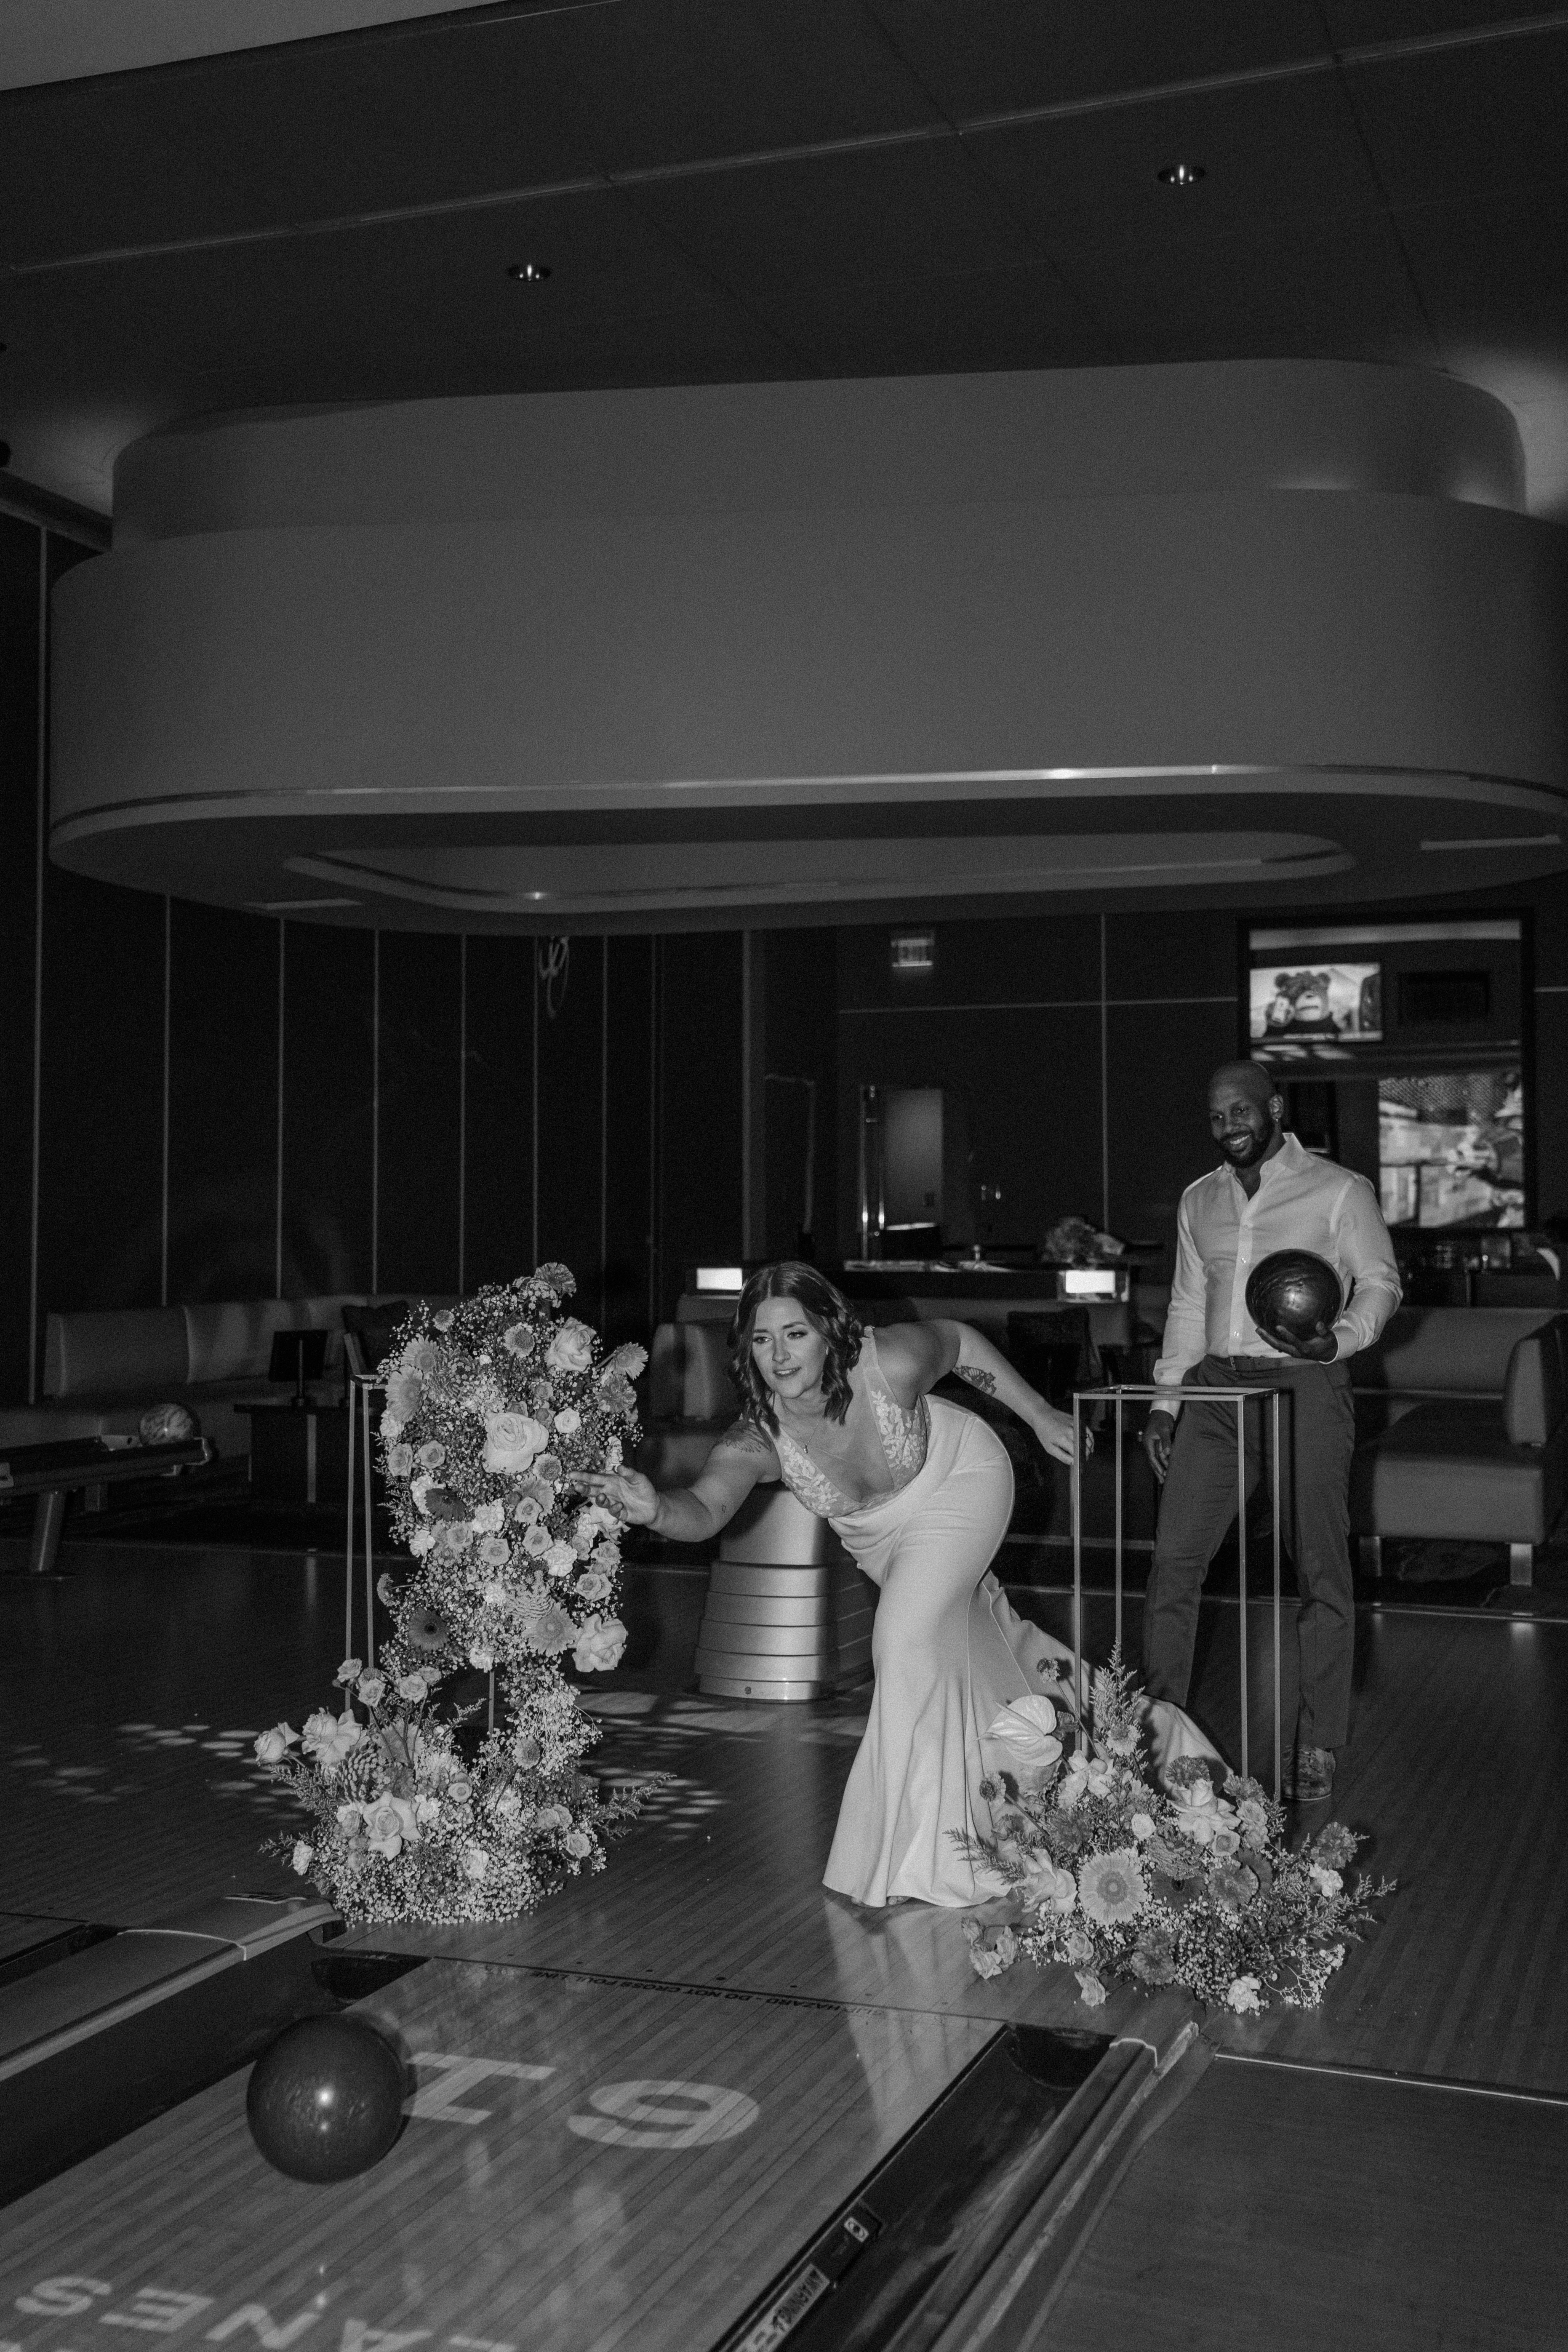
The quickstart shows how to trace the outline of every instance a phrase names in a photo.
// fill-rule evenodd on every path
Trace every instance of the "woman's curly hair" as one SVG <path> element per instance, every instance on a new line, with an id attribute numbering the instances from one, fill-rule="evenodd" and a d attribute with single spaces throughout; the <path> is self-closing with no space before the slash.
<path id="1" fill-rule="evenodd" d="M 827 1344 L 822 1381 L 827 1419 L 843 1422 L 853 1396 L 847 1375 L 861 1353 L 862 1329 L 844 1296 L 819 1271 L 803 1262 L 781 1261 L 762 1267 L 744 1283 L 729 1338 L 731 1372 L 742 1402 L 742 1416 L 776 1436 L 779 1425 L 771 1391 L 756 1367 L 752 1353 L 753 1328 L 759 1306 L 768 1298 L 794 1299 Z"/>

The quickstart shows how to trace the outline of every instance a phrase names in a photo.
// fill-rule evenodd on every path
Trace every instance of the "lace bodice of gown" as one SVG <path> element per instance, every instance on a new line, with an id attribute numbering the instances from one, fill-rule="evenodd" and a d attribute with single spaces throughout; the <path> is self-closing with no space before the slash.
<path id="1" fill-rule="evenodd" d="M 929 1444 L 930 1416 L 925 1396 L 918 1397 L 913 1406 L 905 1408 L 888 1390 L 879 1365 L 874 1332 L 865 1334 L 858 1368 L 865 1370 L 864 1391 L 873 1409 L 893 1494 L 907 1486 L 924 1466 Z M 773 1444 L 784 1481 L 807 1508 L 818 1517 L 833 1519 L 849 1517 L 872 1505 L 854 1503 L 844 1496 L 781 1424 Z"/>

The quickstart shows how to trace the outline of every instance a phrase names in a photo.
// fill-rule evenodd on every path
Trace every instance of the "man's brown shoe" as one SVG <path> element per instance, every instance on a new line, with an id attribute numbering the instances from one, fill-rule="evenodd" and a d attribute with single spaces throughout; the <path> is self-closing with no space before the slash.
<path id="1" fill-rule="evenodd" d="M 1332 1798 L 1335 1769 L 1335 1755 L 1332 1749 L 1314 1747 L 1300 1747 L 1286 1766 L 1284 1792 L 1288 1800 L 1304 1807 L 1328 1801 Z"/>

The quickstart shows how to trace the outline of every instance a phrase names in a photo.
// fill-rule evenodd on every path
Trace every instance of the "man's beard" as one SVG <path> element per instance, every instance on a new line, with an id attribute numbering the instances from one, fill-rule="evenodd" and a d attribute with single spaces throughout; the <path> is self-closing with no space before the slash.
<path id="1" fill-rule="evenodd" d="M 1258 1165 L 1267 1154 L 1274 1142 L 1278 1129 L 1272 1124 L 1260 1137 L 1247 1132 L 1245 1139 L 1224 1139 L 1221 1147 L 1228 1162 L 1234 1167 L 1250 1167 Z M 1237 1145 L 1245 1141 L 1245 1150 L 1238 1149 Z"/>

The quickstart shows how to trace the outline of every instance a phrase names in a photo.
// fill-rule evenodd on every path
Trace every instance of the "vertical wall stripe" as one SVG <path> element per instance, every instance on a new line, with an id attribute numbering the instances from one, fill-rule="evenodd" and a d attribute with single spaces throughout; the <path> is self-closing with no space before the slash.
<path id="1" fill-rule="evenodd" d="M 749 1257 L 752 1253 L 752 932 L 747 928 L 741 933 L 741 1014 L 742 1034 L 741 1070 L 742 1108 L 741 1129 L 742 1182 L 741 1187 L 741 1228 L 742 1258 Z"/>
<path id="2" fill-rule="evenodd" d="M 380 1157 L 381 1001 L 380 992 L 381 967 L 380 928 L 373 931 L 373 971 L 371 1234 L 371 1293 L 379 1294 L 379 1224 Z"/>
<path id="3" fill-rule="evenodd" d="M 648 992 L 649 1049 L 647 1274 L 648 1286 L 648 1322 L 650 1333 L 657 1328 L 658 1318 L 658 1202 L 659 1022 L 658 982 L 659 974 L 658 939 L 657 933 L 649 939 L 650 958 Z"/>
<path id="4" fill-rule="evenodd" d="M 540 1260 L 539 1212 L 540 1139 L 539 1125 L 540 1085 L 539 949 L 536 940 L 531 962 L 532 981 L 531 1011 L 531 1267 L 537 1269 Z"/>
<path id="5" fill-rule="evenodd" d="M 284 1238 L 284 1155 L 285 1124 L 284 1092 L 286 1022 L 286 919 L 279 918 L 276 1101 L 275 1230 L 275 1297 L 281 1299 L 283 1293 Z"/>
<path id="6" fill-rule="evenodd" d="M 600 1198 L 599 1250 L 599 1325 L 602 1331 L 607 1318 L 607 1260 L 608 1213 L 607 1197 L 608 1140 L 609 940 L 607 932 L 602 939 L 601 1014 L 601 1121 L 599 1183 Z"/>
<path id="7" fill-rule="evenodd" d="M 165 893 L 163 902 L 163 980 L 162 1101 L 161 1206 L 161 1305 L 169 1305 L 171 1079 L 172 982 L 172 898 Z"/>
<path id="8" fill-rule="evenodd" d="M 35 920 L 33 988 L 33 1035 L 28 1339 L 28 1403 L 36 1403 L 38 1392 L 39 1288 L 43 979 L 44 966 L 44 891 L 47 818 L 47 729 L 48 531 L 40 528 L 37 611 Z"/>
<path id="9" fill-rule="evenodd" d="M 1108 953 L 1107 918 L 1102 913 L 1100 918 L 1100 1132 L 1102 1171 L 1101 1229 L 1110 1232 L 1110 1184 L 1109 1055 Z"/>
<path id="10" fill-rule="evenodd" d="M 458 1108 L 458 1290 L 460 1297 L 466 1290 L 467 1090 L 467 934 L 459 937 L 459 1043 Z"/>

